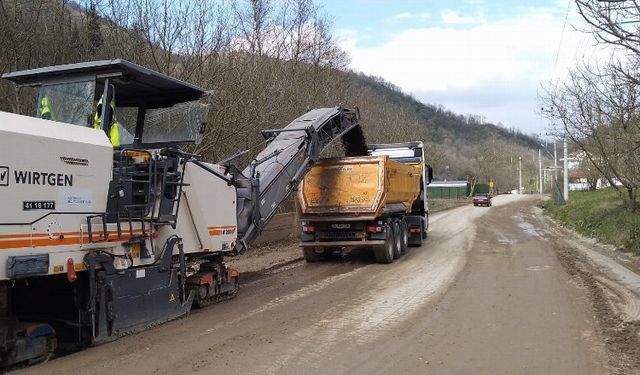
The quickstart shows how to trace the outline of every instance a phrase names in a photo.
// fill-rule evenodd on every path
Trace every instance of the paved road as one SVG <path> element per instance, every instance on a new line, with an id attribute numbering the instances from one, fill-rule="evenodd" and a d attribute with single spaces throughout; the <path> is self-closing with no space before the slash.
<path id="1" fill-rule="evenodd" d="M 534 198 L 502 196 L 496 198 L 492 208 L 466 206 L 434 215 L 429 239 L 423 247 L 411 249 L 409 253 L 391 265 L 380 265 L 363 256 L 317 264 L 294 263 L 250 280 L 234 300 L 194 312 L 189 316 L 145 332 L 27 369 L 22 373 L 45 374 L 169 374 L 192 373 L 293 374 L 310 373 L 329 374 L 348 373 L 359 374 L 398 373 L 423 374 L 609 374 L 605 347 L 599 335 L 587 292 L 565 272 L 554 251 L 553 240 L 533 212 Z"/>

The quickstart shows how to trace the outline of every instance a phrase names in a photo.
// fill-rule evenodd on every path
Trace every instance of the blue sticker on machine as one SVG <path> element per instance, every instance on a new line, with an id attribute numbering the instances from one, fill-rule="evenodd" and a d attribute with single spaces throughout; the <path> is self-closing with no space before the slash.
<path id="1" fill-rule="evenodd" d="M 23 201 L 23 211 L 38 210 L 55 210 L 55 201 Z"/>

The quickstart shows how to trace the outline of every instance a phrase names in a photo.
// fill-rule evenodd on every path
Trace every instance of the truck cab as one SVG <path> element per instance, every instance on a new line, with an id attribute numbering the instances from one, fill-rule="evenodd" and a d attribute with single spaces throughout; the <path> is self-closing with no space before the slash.
<path id="1" fill-rule="evenodd" d="M 371 156 L 388 155 L 391 160 L 406 164 L 424 164 L 423 173 L 420 184 L 420 193 L 418 197 L 414 202 L 411 209 L 411 215 L 407 215 L 406 220 L 408 227 L 409 236 L 408 240 L 410 245 L 420 245 L 423 239 L 426 239 L 429 225 L 429 212 L 427 192 L 427 185 L 433 180 L 433 170 L 431 166 L 427 164 L 424 155 L 424 146 L 423 142 L 418 141 L 392 144 L 379 144 L 369 145 L 369 152 Z"/>

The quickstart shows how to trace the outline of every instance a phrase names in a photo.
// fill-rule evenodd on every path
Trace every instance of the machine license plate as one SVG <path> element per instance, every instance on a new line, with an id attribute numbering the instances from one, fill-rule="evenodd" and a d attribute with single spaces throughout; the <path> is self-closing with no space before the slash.
<path id="1" fill-rule="evenodd" d="M 55 210 L 55 201 L 23 201 L 23 209 L 24 211 L 35 210 Z"/>

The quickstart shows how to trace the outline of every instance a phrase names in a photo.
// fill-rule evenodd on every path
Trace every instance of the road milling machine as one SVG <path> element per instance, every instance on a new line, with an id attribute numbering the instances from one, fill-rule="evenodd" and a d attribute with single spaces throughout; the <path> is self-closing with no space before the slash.
<path id="1" fill-rule="evenodd" d="M 215 165 L 184 151 L 184 145 L 198 143 L 206 128 L 208 91 L 123 60 L 109 60 L 47 67 L 4 74 L 4 78 L 38 96 L 36 117 L 0 112 L 0 366 L 4 368 L 46 360 L 57 352 L 66 352 L 109 341 L 122 335 L 185 315 L 194 306 L 201 306 L 234 295 L 238 289 L 238 272 L 224 265 L 223 257 L 244 251 L 259 234 L 280 203 L 288 197 L 328 143 L 359 127 L 357 111 L 340 107 L 312 109 L 282 129 L 263 130 L 266 146 L 244 170 L 234 166 L 234 156 Z M 113 145 L 113 126 L 118 126 L 118 148 Z"/>

